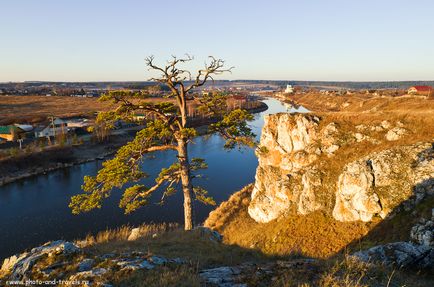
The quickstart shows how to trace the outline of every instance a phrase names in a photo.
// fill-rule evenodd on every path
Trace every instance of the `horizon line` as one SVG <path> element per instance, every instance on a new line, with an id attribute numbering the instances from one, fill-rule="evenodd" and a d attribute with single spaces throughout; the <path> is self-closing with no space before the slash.
<path id="1" fill-rule="evenodd" d="M 434 82 L 434 79 L 428 80 L 297 80 L 275 79 L 272 80 L 268 79 L 237 79 L 233 80 L 225 79 L 218 79 L 213 82 L 223 81 L 230 82 L 257 81 L 285 82 L 321 82 L 328 83 L 326 82 L 335 83 L 378 83 L 385 82 L 389 83 L 398 82 Z M 157 81 L 143 80 L 104 80 L 74 81 L 69 81 L 33 80 L 27 80 L 23 81 L 0 81 L 0 84 L 25 83 L 102 83 L 119 82 L 142 83 L 158 83 Z M 195 80 L 187 80 L 184 82 L 191 82 Z M 212 83 L 213 81 L 208 82 Z"/>

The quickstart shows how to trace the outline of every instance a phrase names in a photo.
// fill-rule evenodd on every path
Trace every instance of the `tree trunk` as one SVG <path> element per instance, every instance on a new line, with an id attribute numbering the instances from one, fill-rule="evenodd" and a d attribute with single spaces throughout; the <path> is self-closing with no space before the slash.
<path id="1" fill-rule="evenodd" d="M 185 226 L 185 230 L 190 230 L 193 228 L 192 211 L 192 197 L 193 189 L 191 181 L 190 173 L 190 169 L 188 157 L 187 144 L 186 140 L 182 138 L 183 139 L 178 139 L 178 157 L 180 165 L 181 173 L 181 180 L 184 198 L 184 208 Z"/>

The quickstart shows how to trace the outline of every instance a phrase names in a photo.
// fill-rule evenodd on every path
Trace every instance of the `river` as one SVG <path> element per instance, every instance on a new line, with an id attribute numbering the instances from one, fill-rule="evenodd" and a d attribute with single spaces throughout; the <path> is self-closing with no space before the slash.
<path id="1" fill-rule="evenodd" d="M 156 194 L 152 203 L 129 215 L 125 215 L 118 205 L 121 193 L 117 190 L 113 191 L 111 197 L 105 201 L 102 208 L 85 214 L 72 215 L 68 205 L 71 196 L 81 192 L 80 187 L 83 182 L 83 175 L 95 175 L 101 166 L 102 161 L 95 161 L 25 179 L 0 187 L 0 259 L 51 240 L 63 239 L 68 240 L 83 238 L 89 233 L 93 234 L 108 228 L 115 228 L 125 224 L 138 225 L 142 223 L 175 222 L 183 223 L 182 193 L 178 192 L 167 199 L 165 205 L 157 205 L 160 194 Z M 220 136 L 214 135 L 208 138 L 200 137 L 189 148 L 190 156 L 204 158 L 210 167 L 202 173 L 207 177 L 195 182 L 205 188 L 218 204 L 227 199 L 233 193 L 239 190 L 244 186 L 254 181 L 255 170 L 258 164 L 253 149 L 247 148 L 228 151 L 223 148 L 224 141 Z M 144 170 L 151 176 L 142 181 L 149 186 L 162 167 L 167 167 L 176 160 L 175 153 L 171 151 L 155 153 L 144 161 Z M 263 124 L 263 118 L 266 114 L 289 111 L 287 107 L 275 99 L 267 99 L 268 110 L 255 115 L 255 120 L 250 123 L 258 138 Z M 203 222 L 214 207 L 195 202 L 194 207 L 194 220 L 196 224 Z M 290 109 L 290 113 L 298 110 Z M 301 112 L 306 111 L 301 107 Z"/>

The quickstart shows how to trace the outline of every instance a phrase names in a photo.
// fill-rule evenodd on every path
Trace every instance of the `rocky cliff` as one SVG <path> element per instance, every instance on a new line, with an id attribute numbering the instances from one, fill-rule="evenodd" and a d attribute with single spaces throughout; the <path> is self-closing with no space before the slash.
<path id="1" fill-rule="evenodd" d="M 434 194 L 434 151 L 432 143 L 421 143 L 399 146 L 388 146 L 382 151 L 382 139 L 389 141 L 390 131 L 394 131 L 397 127 L 386 121 L 369 129 L 377 133 L 377 139 L 362 133 L 368 127 L 357 126 L 355 131 L 341 130 L 338 124 L 331 122 L 325 123 L 318 117 L 306 114 L 281 114 L 266 116 L 257 154 L 259 161 L 248 213 L 257 222 L 268 222 L 284 214 L 294 212 L 305 215 L 317 210 L 323 210 L 339 221 L 370 221 L 376 216 L 384 218 L 393 211 L 403 208 L 409 208 L 427 196 Z M 343 149 L 348 153 L 352 146 L 366 141 L 378 151 L 355 157 L 354 161 L 341 156 L 337 158 L 338 163 L 333 163 L 333 157 Z M 328 161 L 334 168 L 323 163 Z"/>
<path id="2" fill-rule="evenodd" d="M 248 210 L 251 217 L 260 222 L 267 222 L 294 208 L 298 213 L 305 214 L 321 208 L 321 203 L 317 199 L 316 189 L 321 185 L 321 179 L 318 175 L 318 170 L 309 166 L 316 161 L 319 155 L 324 151 L 331 154 L 339 148 L 334 142 L 333 135 L 337 128 L 333 125 L 326 126 L 323 130 L 319 129 L 319 118 L 308 115 L 293 115 L 282 113 L 265 117 L 265 124 L 261 134 L 260 147 L 257 151 L 259 165 L 257 169 L 251 203 Z M 324 141 L 321 151 L 318 141 L 321 137 Z"/>

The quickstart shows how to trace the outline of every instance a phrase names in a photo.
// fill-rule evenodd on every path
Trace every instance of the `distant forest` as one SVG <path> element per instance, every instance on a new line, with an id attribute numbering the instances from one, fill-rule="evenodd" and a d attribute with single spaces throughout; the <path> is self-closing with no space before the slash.
<path id="1" fill-rule="evenodd" d="M 406 89 L 412 86 L 419 85 L 423 85 L 434 86 L 434 81 L 392 81 L 372 82 L 332 81 L 296 81 L 290 80 L 286 81 L 260 80 L 216 80 L 213 85 L 212 83 L 207 85 L 224 86 L 229 86 L 237 84 L 261 84 L 285 87 L 288 84 L 295 86 L 312 87 L 320 89 L 323 88 L 359 89 Z M 153 82 L 145 81 L 93 82 L 38 82 L 31 81 L 15 83 L 14 82 L 0 83 L 0 89 L 12 89 L 10 88 L 20 89 L 32 87 L 40 87 L 73 88 L 96 89 L 124 88 L 131 89 L 143 89 L 156 84 Z"/>
<path id="2" fill-rule="evenodd" d="M 288 84 L 295 86 L 312 87 L 333 87 L 349 89 L 407 89 L 412 86 L 423 85 L 434 86 L 434 81 L 393 81 L 371 82 L 357 82 L 347 81 L 343 82 L 339 81 L 290 81 L 292 80 L 284 81 L 263 81 L 249 80 L 241 81 L 241 80 L 237 82 L 256 83 L 284 86 Z"/>

